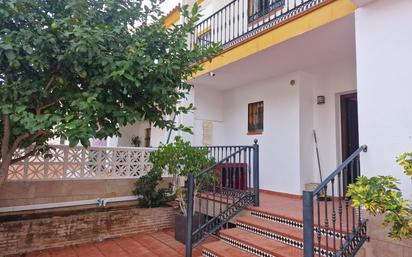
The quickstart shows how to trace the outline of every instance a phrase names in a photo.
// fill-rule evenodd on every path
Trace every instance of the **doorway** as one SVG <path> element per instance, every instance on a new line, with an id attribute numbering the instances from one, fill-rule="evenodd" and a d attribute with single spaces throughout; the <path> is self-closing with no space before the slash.
<path id="1" fill-rule="evenodd" d="M 353 93 L 349 94 L 341 95 L 340 99 L 341 109 L 341 131 L 342 153 L 342 161 L 346 160 L 349 156 L 359 148 L 359 141 L 358 118 L 358 108 L 357 93 Z M 344 178 L 344 188 L 346 189 L 349 184 L 353 183 L 356 179 L 357 174 L 351 170 L 349 170 Z M 357 167 L 352 166 L 348 169 L 357 168 Z"/>

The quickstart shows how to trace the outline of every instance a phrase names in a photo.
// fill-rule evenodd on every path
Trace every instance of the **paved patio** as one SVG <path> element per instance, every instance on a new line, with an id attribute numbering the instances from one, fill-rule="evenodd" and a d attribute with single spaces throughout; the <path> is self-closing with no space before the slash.
<path id="1" fill-rule="evenodd" d="M 9 257 L 180 257 L 184 256 L 185 246 L 174 239 L 174 230 L 164 230 L 151 234 L 144 234 L 133 236 L 105 240 L 101 242 L 52 249 L 29 253 L 24 255 L 14 255 Z M 201 257 L 200 247 L 194 250 L 193 257 Z"/>

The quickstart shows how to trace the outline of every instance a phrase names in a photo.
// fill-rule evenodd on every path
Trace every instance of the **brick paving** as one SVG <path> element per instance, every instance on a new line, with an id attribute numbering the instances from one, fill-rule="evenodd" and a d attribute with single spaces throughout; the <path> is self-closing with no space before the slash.
<path id="1" fill-rule="evenodd" d="M 13 255 L 8 257 L 179 257 L 184 256 L 185 246 L 174 239 L 174 230 L 163 230 L 158 232 L 147 234 L 141 234 L 133 236 L 113 239 L 108 239 L 101 242 L 91 243 L 72 246 L 61 248 L 57 248 L 34 252 L 21 255 Z M 201 257 L 200 245 L 199 247 L 195 248 L 193 255 L 195 257 Z M 215 239 L 209 239 L 208 242 L 209 242 Z"/>

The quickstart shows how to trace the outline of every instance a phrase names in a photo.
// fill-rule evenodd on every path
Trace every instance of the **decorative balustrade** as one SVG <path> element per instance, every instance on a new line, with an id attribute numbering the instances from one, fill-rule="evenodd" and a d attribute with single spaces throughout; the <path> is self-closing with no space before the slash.
<path id="1" fill-rule="evenodd" d="M 304 257 L 324 256 L 329 257 L 354 257 L 367 239 L 367 225 L 361 209 L 352 207 L 351 199 L 346 194 L 347 185 L 351 184 L 356 182 L 356 178 L 361 175 L 360 160 L 361 153 L 367 151 L 367 146 L 361 146 L 318 186 L 315 190 L 303 191 L 304 242 Z"/>
<path id="2" fill-rule="evenodd" d="M 190 174 L 188 178 L 187 189 L 188 194 L 187 207 L 186 242 L 186 257 L 192 257 L 192 251 L 194 247 L 214 233 L 226 226 L 227 229 L 230 220 L 247 207 L 252 205 L 259 206 L 259 146 L 256 139 L 254 145 L 244 146 L 208 146 L 209 157 L 214 159 L 216 163 L 196 175 Z"/>
<path id="3" fill-rule="evenodd" d="M 87 148 L 81 147 L 72 147 L 61 145 L 52 146 L 49 159 L 42 156 L 32 156 L 20 162 L 14 164 L 9 168 L 8 179 L 13 181 L 26 180 L 30 181 L 37 180 L 60 180 L 83 179 L 101 179 L 108 178 L 112 179 L 119 178 L 138 178 L 146 174 L 150 169 L 149 154 L 156 149 L 150 148 L 143 148 L 105 147 L 91 147 Z M 21 150 L 16 157 L 24 155 L 24 150 Z"/>
<path id="4" fill-rule="evenodd" d="M 245 0 L 234 0 L 210 16 L 206 18 L 197 25 L 194 33 L 191 39 L 191 46 L 196 45 L 208 45 L 211 43 L 220 43 L 224 49 L 230 48 L 261 33 L 299 17 L 304 14 L 335 0 L 263 0 L 259 1 Z"/>

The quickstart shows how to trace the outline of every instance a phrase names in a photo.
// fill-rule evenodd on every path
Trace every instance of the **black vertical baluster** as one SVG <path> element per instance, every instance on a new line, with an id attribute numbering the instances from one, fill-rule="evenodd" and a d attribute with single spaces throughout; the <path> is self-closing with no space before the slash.
<path id="1" fill-rule="evenodd" d="M 327 194 L 328 190 L 327 191 L 327 186 L 326 184 L 324 192 L 325 194 L 324 198 L 325 212 L 325 228 L 326 240 L 325 238 L 326 246 L 326 256 L 328 256 L 329 250 L 329 234 L 328 236 L 329 230 L 329 225 L 328 208 L 328 198 Z"/>
<path id="2" fill-rule="evenodd" d="M 192 243 L 193 245 L 192 236 L 193 213 L 194 195 L 194 178 L 192 174 L 189 174 L 188 181 L 188 192 L 187 213 L 186 234 L 185 246 L 186 244 L 186 256 L 192 256 Z"/>
<path id="3" fill-rule="evenodd" d="M 244 17 L 245 7 L 245 0 L 241 0 L 242 4 L 242 9 L 241 7 L 242 11 L 241 18 L 242 27 L 241 34 L 245 33 L 245 21 Z"/>
<path id="4" fill-rule="evenodd" d="M 361 208 L 359 205 L 358 210 L 358 225 L 360 228 L 362 221 L 361 212 Z M 360 175 L 360 158 L 359 156 L 356 158 L 357 162 L 357 177 L 360 177 L 361 173 Z"/>
<path id="5" fill-rule="evenodd" d="M 355 181 L 355 161 L 353 160 L 350 164 L 351 177 L 350 184 L 354 183 Z M 355 233 L 356 219 L 355 215 L 355 211 L 356 209 L 350 206 L 352 214 L 352 229 L 353 233 Z"/>
<path id="6" fill-rule="evenodd" d="M 241 189 L 241 156 L 240 147 L 238 147 L 239 154 L 238 152 L 237 156 L 238 154 L 238 163 L 234 164 L 237 166 L 236 173 L 238 178 L 238 182 L 236 186 L 236 190 L 240 191 Z"/>
<path id="7" fill-rule="evenodd" d="M 203 197 L 202 193 L 202 189 L 200 186 L 198 189 L 197 196 L 199 200 L 198 209 L 198 229 L 200 229 L 202 221 L 201 219 L 202 215 L 202 211 L 201 209 Z M 201 184 L 202 182 L 201 183 L 202 178 L 198 176 L 197 181 L 198 179 L 197 183 Z M 196 183 L 195 186 L 196 188 Z M 200 234 L 199 236 L 201 236 Z"/>
<path id="8" fill-rule="evenodd" d="M 243 1 L 241 0 L 239 1 L 237 1 L 237 10 L 238 8 L 237 15 L 237 38 L 240 34 L 240 1 Z"/>
<path id="9" fill-rule="evenodd" d="M 321 219 L 320 202 L 320 193 L 317 193 L 316 197 L 317 207 L 317 231 L 318 251 L 318 256 L 320 257 L 321 255 Z M 323 188 L 321 191 L 322 192 Z"/>
<path id="10" fill-rule="evenodd" d="M 220 183 L 220 191 L 218 192 L 220 196 L 220 213 L 222 213 L 223 196 L 223 194 L 222 196 L 224 182 L 225 176 L 224 171 L 225 173 L 224 165 L 223 161 L 221 164 L 220 170 L 221 168 L 220 175 L 221 176 Z M 221 152 L 221 156 L 222 154 L 221 160 L 223 160 L 223 156 L 224 150 L 222 147 Z"/>
<path id="11" fill-rule="evenodd" d="M 249 166 L 249 164 L 247 160 L 247 149 L 249 148 L 245 148 L 243 152 L 244 156 L 243 157 L 244 166 L 245 164 L 243 171 L 243 181 L 244 179 L 243 185 L 244 189 L 244 193 L 246 193 L 247 189 L 247 181 L 248 179 L 247 174 L 247 170 Z"/>
<path id="12" fill-rule="evenodd" d="M 335 200 L 335 181 L 334 177 L 331 181 L 331 185 L 332 201 L 332 217 L 333 235 L 333 252 L 335 255 L 336 251 L 336 217 Z"/>
<path id="13" fill-rule="evenodd" d="M 249 162 L 247 163 L 249 163 L 248 170 L 248 185 L 249 189 L 252 189 L 252 184 L 251 186 L 252 180 L 252 172 L 251 168 L 252 169 L 251 152 L 253 148 L 248 148 L 248 158 Z"/>
<path id="14" fill-rule="evenodd" d="M 224 19 L 223 17 L 224 23 L 224 31 L 223 35 L 224 37 L 222 41 L 224 45 L 226 38 L 226 29 L 227 25 L 226 18 L 227 14 L 226 16 L 227 11 L 226 10 L 226 6 L 223 11 L 224 11 Z"/>
<path id="15" fill-rule="evenodd" d="M 232 17 L 232 5 L 229 5 L 228 7 L 229 13 L 228 28 L 228 40 L 226 41 L 230 41 L 232 37 L 231 30 L 233 30 Z"/>
<path id="16" fill-rule="evenodd" d="M 232 23 L 233 28 L 233 32 L 231 40 L 233 40 L 235 37 L 236 21 L 236 2 L 233 2 L 232 8 L 233 10 L 232 9 L 233 13 L 232 15 L 233 17 L 233 25 Z"/>
<path id="17" fill-rule="evenodd" d="M 216 179 L 214 179 L 213 184 L 213 190 L 212 188 L 213 192 L 213 217 L 216 217 Z"/>
<path id="18" fill-rule="evenodd" d="M 226 167 L 227 173 L 228 171 L 226 178 L 227 184 L 226 182 L 225 188 L 226 200 L 226 210 L 229 205 L 229 197 L 228 188 L 230 188 L 230 174 L 231 176 L 230 168 L 231 164 L 230 162 L 230 158 L 227 158 L 226 163 L 227 163 Z M 229 157 L 230 156 L 231 148 L 229 148 L 229 153 L 225 155 L 227 156 L 225 157 Z M 226 230 L 228 227 L 228 222 L 226 222 Z"/>
<path id="19" fill-rule="evenodd" d="M 207 223 L 209 219 L 209 199 L 210 187 L 210 183 L 207 179 L 206 183 L 205 187 L 206 187 L 205 191 L 206 197 L 206 212 L 205 210 L 206 217 L 205 222 Z M 212 171 L 208 171 L 211 172 L 212 174 Z"/>
<path id="20" fill-rule="evenodd" d="M 346 219 L 346 239 L 349 239 L 349 230 L 350 232 L 349 223 L 349 199 L 346 195 L 346 189 L 347 188 L 343 188 L 344 192 L 345 203 Z M 344 172 L 348 173 L 348 168 L 344 169 Z M 345 187 L 347 186 L 347 183 L 345 183 Z M 347 180 L 347 175 L 346 178 Z"/>
<path id="21" fill-rule="evenodd" d="M 216 14 L 215 13 L 212 17 L 212 28 L 211 28 L 212 30 L 211 34 L 212 34 L 211 36 L 211 40 L 212 42 L 216 42 L 215 34 L 216 30 L 215 32 L 216 28 L 216 24 L 214 23 L 216 23 L 215 18 L 216 18 Z"/>
<path id="22" fill-rule="evenodd" d="M 339 172 L 338 175 L 338 190 L 339 204 L 338 208 L 339 218 L 339 224 L 340 242 L 340 248 L 342 251 L 343 247 L 343 219 L 342 215 L 343 215 L 342 197 L 342 172 Z"/>

